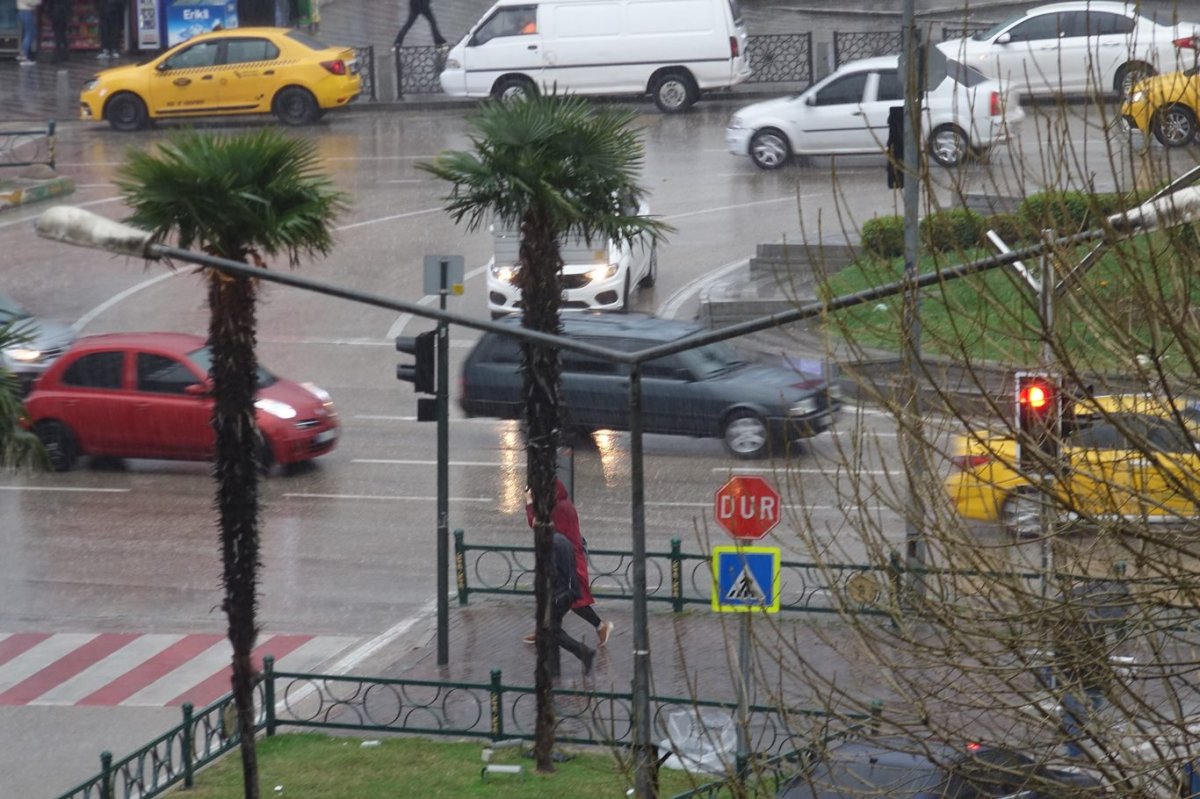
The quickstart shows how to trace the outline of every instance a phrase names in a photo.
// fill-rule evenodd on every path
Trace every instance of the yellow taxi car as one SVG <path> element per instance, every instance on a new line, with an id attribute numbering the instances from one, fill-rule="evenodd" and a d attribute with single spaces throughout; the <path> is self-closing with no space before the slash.
<path id="1" fill-rule="evenodd" d="M 1152 133 L 1163 146 L 1170 148 L 1186 146 L 1195 141 L 1197 134 L 1197 121 L 1200 116 L 1200 68 L 1195 67 L 1191 69 L 1154 76 L 1136 84 L 1121 106 L 1121 121 L 1127 131 L 1136 130 L 1144 135 Z"/>
<path id="2" fill-rule="evenodd" d="M 1184 401 L 1167 402 L 1144 395 L 1125 394 L 1078 400 L 1066 422 L 1060 446 L 1062 473 L 1053 479 L 1048 493 L 1017 468 L 1016 442 L 1010 431 L 977 430 L 958 437 L 950 460 L 953 468 L 944 485 L 956 511 L 964 518 L 998 523 L 1015 538 L 1037 537 L 1041 531 L 1041 510 L 1049 496 L 1066 520 L 1099 522 L 1124 520 L 1179 524 L 1200 522 L 1200 404 Z"/>
<path id="3" fill-rule="evenodd" d="M 145 127 L 150 120 L 216 115 L 272 113 L 289 126 L 312 123 L 330 109 L 349 104 L 361 91 L 359 63 L 353 47 L 327 46 L 306 33 L 286 28 L 235 28 L 197 35 L 143 64 L 121 66 L 102 71 L 87 82 L 80 95 L 82 120 L 107 121 L 115 130 L 132 131 Z"/>

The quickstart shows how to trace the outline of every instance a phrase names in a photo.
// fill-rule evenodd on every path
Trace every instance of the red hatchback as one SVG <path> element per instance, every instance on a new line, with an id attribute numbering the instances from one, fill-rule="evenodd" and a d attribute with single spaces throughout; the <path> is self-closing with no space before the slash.
<path id="1" fill-rule="evenodd" d="M 209 374 L 211 354 L 202 337 L 173 333 L 130 333 L 82 337 L 40 377 L 25 402 L 29 423 L 46 448 L 55 470 L 70 470 L 78 456 L 199 460 L 213 457 L 215 437 L 210 425 L 213 402 Z M 309 460 L 333 450 L 339 434 L 338 416 L 329 395 L 317 386 L 281 379 L 260 368 L 257 418 L 265 467 Z"/>

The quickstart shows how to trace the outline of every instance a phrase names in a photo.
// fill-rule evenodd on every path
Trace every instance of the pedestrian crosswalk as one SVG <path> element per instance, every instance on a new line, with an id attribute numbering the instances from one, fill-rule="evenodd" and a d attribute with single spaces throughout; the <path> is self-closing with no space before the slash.
<path id="1" fill-rule="evenodd" d="M 0 706 L 29 705 L 89 706 L 178 706 L 188 702 L 201 708 L 229 691 L 231 645 L 222 634 L 60 633 L 0 633 Z M 274 656 L 278 670 L 305 672 L 336 656 L 358 640 L 352 637 L 281 634 L 262 634 L 254 653 L 255 666 L 261 669 L 263 656 Z"/>

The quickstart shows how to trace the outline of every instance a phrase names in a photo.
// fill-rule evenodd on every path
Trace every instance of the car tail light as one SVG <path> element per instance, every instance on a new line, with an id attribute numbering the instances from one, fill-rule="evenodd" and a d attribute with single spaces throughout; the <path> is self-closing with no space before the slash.
<path id="1" fill-rule="evenodd" d="M 329 73 L 336 75 L 346 75 L 348 71 L 346 64 L 343 60 L 337 58 L 337 60 L 321 62 L 321 66 L 325 68 Z"/>
<path id="2" fill-rule="evenodd" d="M 1001 93 L 997 91 L 992 91 L 990 95 L 989 116 L 1001 116 L 1003 113 L 1003 101 Z"/>
<path id="3" fill-rule="evenodd" d="M 736 36 L 729 36 L 730 47 L 731 57 L 736 59 L 739 55 L 739 44 L 738 40 Z"/>
<path id="4" fill-rule="evenodd" d="M 1200 36 L 1196 35 L 1175 39 L 1173 43 L 1177 48 L 1192 49 L 1200 50 Z"/>
<path id="5" fill-rule="evenodd" d="M 969 742 L 966 747 L 968 752 L 973 753 L 977 753 L 983 750 L 982 744 L 975 742 Z"/>
<path id="6" fill-rule="evenodd" d="M 950 461 L 955 468 L 964 471 L 970 471 L 981 467 L 989 463 L 992 459 L 990 455 L 982 454 L 966 454 L 962 455 L 951 456 Z"/>

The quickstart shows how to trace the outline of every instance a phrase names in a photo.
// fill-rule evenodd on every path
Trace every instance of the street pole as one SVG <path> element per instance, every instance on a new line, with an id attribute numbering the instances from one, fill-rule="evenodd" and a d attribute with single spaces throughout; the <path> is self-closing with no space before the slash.
<path id="1" fill-rule="evenodd" d="M 749 725 L 749 699 L 751 691 L 750 621 L 752 612 L 743 612 L 740 626 L 738 652 L 739 675 L 738 688 L 738 708 L 736 772 L 744 787 L 750 753 L 748 723 Z"/>
<path id="2" fill-rule="evenodd" d="M 1056 233 L 1050 229 L 1044 229 L 1041 237 L 1048 248 L 1042 255 L 1040 263 L 1039 310 L 1043 327 L 1041 350 L 1041 365 L 1045 373 L 1050 374 L 1054 359 L 1051 335 L 1054 329 L 1053 312 L 1054 283 L 1052 255 L 1052 246 Z M 1053 566 L 1052 534 L 1055 529 L 1055 510 L 1050 499 L 1054 490 L 1053 477 L 1042 468 L 1040 478 L 1040 494 L 1039 515 L 1041 562 L 1043 572 L 1042 585 L 1043 600 L 1048 597 L 1050 577 Z M 1061 432 L 1061 423 L 1058 412 L 1054 412 L 1054 423 L 1058 429 L 1051 431 L 1050 435 L 1058 436 Z M 1056 402 L 1061 408 L 1061 402 L 1057 395 L 1062 389 L 1061 383 L 1056 379 Z"/>
<path id="3" fill-rule="evenodd" d="M 633 622 L 633 655 L 632 706 L 635 791 L 637 799 L 656 799 L 658 792 L 656 756 L 651 738 L 650 678 L 650 650 L 646 588 L 645 497 L 642 428 L 642 402 L 641 365 L 631 364 L 629 389 L 630 409 L 631 510 Z"/>
<path id="4" fill-rule="evenodd" d="M 928 471 L 925 465 L 917 380 L 921 365 L 920 289 L 917 284 L 919 251 L 918 220 L 920 197 L 920 148 L 921 101 L 924 85 L 925 59 L 919 57 L 921 45 L 915 22 L 915 0 L 902 0 L 902 45 L 905 65 L 904 86 L 903 167 L 904 272 L 906 285 L 902 307 L 902 356 L 904 365 L 900 384 L 900 413 L 901 431 L 899 441 L 908 476 L 908 504 L 905 516 L 905 538 L 909 588 L 916 593 L 922 592 L 923 580 L 919 570 L 924 567 L 926 558 L 924 536 L 925 503 L 922 493 L 926 488 Z"/>
<path id="5" fill-rule="evenodd" d="M 437 328 L 437 476 L 437 530 L 436 534 L 437 602 L 437 665 L 443 666 L 449 663 L 448 625 L 449 613 L 449 568 L 448 471 L 449 442 L 448 433 L 448 398 L 449 376 L 448 357 L 449 343 L 448 336 L 449 326 L 445 318 L 439 318 Z M 447 308 L 449 259 L 443 256 L 440 260 L 439 309 L 444 312 Z"/>

